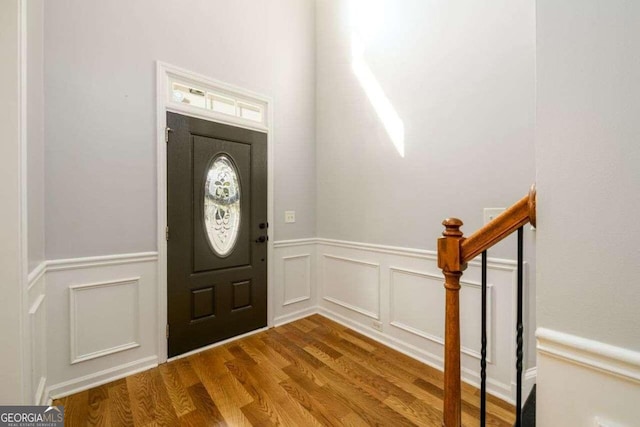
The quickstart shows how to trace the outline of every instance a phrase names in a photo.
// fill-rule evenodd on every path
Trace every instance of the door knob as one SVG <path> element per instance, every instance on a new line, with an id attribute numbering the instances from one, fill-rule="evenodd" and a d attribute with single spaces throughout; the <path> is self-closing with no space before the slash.
<path id="1" fill-rule="evenodd" d="M 258 243 L 263 243 L 267 241 L 269 237 L 262 235 L 258 237 L 255 242 Z"/>

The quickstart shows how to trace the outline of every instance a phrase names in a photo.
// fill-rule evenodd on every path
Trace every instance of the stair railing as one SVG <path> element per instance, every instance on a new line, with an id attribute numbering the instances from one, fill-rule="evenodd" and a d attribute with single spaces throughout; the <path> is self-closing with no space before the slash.
<path id="1" fill-rule="evenodd" d="M 487 250 L 514 232 L 518 231 L 518 286 L 516 354 L 517 385 L 516 400 L 516 426 L 520 426 L 522 399 L 522 367 L 523 343 L 522 334 L 523 330 L 522 317 L 523 279 L 523 226 L 530 222 L 534 227 L 536 223 L 536 190 L 534 184 L 526 196 L 467 238 L 463 237 L 463 233 L 460 229 L 464 222 L 456 218 L 447 218 L 442 222 L 446 229 L 438 240 L 438 266 L 443 272 L 445 279 L 446 304 L 445 325 L 443 427 L 459 427 L 461 423 L 461 376 L 460 310 L 459 301 L 460 279 L 469 261 L 482 253 L 482 311 L 481 383 L 481 426 L 485 426 L 486 408 L 486 348 L 487 344 L 486 323 L 486 282 Z"/>

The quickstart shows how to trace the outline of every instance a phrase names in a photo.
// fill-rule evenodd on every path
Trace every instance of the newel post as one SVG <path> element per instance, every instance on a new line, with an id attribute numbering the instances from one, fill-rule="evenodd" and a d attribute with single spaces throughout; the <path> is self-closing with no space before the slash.
<path id="1" fill-rule="evenodd" d="M 466 265 L 461 258 L 461 245 L 464 240 L 460 227 L 464 224 L 458 218 L 448 218 L 442 222 L 446 229 L 438 240 L 438 265 L 442 270 L 445 277 L 446 307 L 445 321 L 444 380 L 444 393 L 443 426 L 448 427 L 461 427 L 461 402 L 460 347 L 460 317 L 459 300 L 460 278 Z"/>

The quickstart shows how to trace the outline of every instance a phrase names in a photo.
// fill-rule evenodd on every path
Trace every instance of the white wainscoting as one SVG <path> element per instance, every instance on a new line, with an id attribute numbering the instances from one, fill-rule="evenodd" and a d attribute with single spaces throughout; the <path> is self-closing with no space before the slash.
<path id="1" fill-rule="evenodd" d="M 274 282 L 272 288 L 274 294 L 272 299 L 274 306 L 272 311 L 274 314 L 273 325 L 280 325 L 314 313 L 317 305 L 316 278 L 316 244 L 315 239 L 298 239 L 300 240 L 278 241 L 273 243 L 274 251 L 273 255 L 274 261 Z"/>
<path id="2" fill-rule="evenodd" d="M 29 388 L 30 403 L 38 405 L 46 403 L 47 397 L 45 392 L 47 381 L 47 313 L 46 307 L 47 303 L 46 298 L 46 263 L 43 262 L 29 274 L 28 279 L 27 297 L 28 301 L 26 317 L 25 333 L 27 337 L 26 342 L 26 359 L 29 360 L 30 368 L 29 382 L 27 385 Z"/>
<path id="3" fill-rule="evenodd" d="M 48 261 L 46 268 L 47 294 L 47 324 L 56 326 L 49 327 L 47 333 L 48 366 L 47 395 L 54 398 L 108 382 L 157 365 L 156 318 L 157 304 L 157 253 L 136 253 L 130 254 L 63 260 Z"/>
<path id="4" fill-rule="evenodd" d="M 31 335 L 34 375 L 32 384 L 34 399 L 44 401 L 105 383 L 158 365 L 158 289 L 156 252 L 48 261 L 29 289 L 32 296 L 29 314 L 33 328 Z M 441 273 L 436 264 L 436 253 L 429 251 L 320 239 L 274 241 L 272 257 L 274 282 L 271 288 L 271 324 L 276 326 L 316 313 L 321 313 L 439 369 L 443 368 L 444 293 Z M 488 390 L 495 395 L 513 402 L 515 376 L 515 303 L 515 261 L 489 259 L 489 333 Z M 473 384 L 479 384 L 479 263 L 472 262 L 464 273 L 461 292 L 462 362 L 463 379 Z"/>
<path id="5" fill-rule="evenodd" d="M 318 291 L 318 306 L 321 313 L 441 370 L 443 366 L 445 298 L 442 273 L 437 266 L 437 253 L 430 251 L 321 239 L 317 239 Z M 487 387 L 491 393 L 513 403 L 515 394 L 515 330 L 516 262 L 509 260 L 490 259 L 488 265 L 488 334 Z M 460 297 L 461 306 L 462 373 L 464 381 L 479 385 L 480 333 L 480 264 L 472 261 L 463 275 Z"/>
<path id="6" fill-rule="evenodd" d="M 541 328 L 536 331 L 538 355 L 537 380 L 539 384 L 537 391 L 537 424 L 543 426 L 568 425 L 575 426 L 609 426 L 614 427 L 637 426 L 640 419 L 640 352 L 631 350 L 557 331 Z"/>
<path id="7" fill-rule="evenodd" d="M 283 306 L 289 305 L 305 301 L 311 299 L 311 253 L 282 257 L 284 271 L 283 276 Z"/>
<path id="8" fill-rule="evenodd" d="M 71 364 L 82 362 L 140 346 L 139 339 L 138 313 L 139 307 L 139 290 L 140 276 L 127 279 L 69 286 L 70 304 L 70 344 Z"/>
<path id="9" fill-rule="evenodd" d="M 331 303 L 376 320 L 380 318 L 380 264 L 341 256 L 324 253 L 321 255 L 322 293 L 322 298 Z"/>
<path id="10" fill-rule="evenodd" d="M 395 267 L 390 267 L 391 274 L 390 281 L 390 325 L 409 332 L 438 344 L 444 346 L 445 293 L 442 275 L 436 275 Z M 478 303 L 482 284 L 461 280 L 461 325 L 473 324 L 481 318 L 481 308 Z M 461 332 L 461 352 L 480 360 L 481 356 L 481 332 L 479 328 L 463 328 Z M 487 362 L 492 364 L 494 326 L 493 285 L 488 282 L 487 289 L 487 340 L 489 344 L 487 348 Z M 416 303 L 416 296 L 420 296 L 419 300 L 429 304 L 429 309 L 425 309 L 424 305 Z"/>

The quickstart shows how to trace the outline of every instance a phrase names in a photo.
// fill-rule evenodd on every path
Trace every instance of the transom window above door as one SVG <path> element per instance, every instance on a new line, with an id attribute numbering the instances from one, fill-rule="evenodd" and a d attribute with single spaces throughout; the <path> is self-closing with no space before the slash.
<path id="1" fill-rule="evenodd" d="M 209 111 L 226 115 L 256 123 L 266 125 L 266 110 L 265 106 L 239 97 L 232 93 L 192 83 L 186 80 L 182 80 L 175 77 L 171 77 L 168 82 L 168 99 L 173 103 L 181 105 Z"/>

